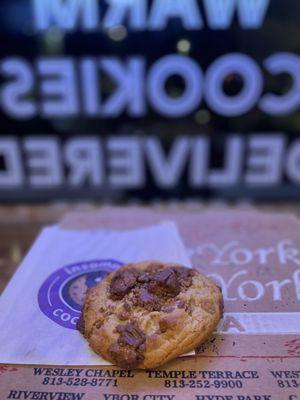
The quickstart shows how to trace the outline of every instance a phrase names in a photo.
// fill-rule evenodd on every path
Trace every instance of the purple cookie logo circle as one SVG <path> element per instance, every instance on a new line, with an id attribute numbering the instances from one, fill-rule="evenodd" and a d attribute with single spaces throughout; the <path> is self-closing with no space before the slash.
<path id="1" fill-rule="evenodd" d="M 86 291 L 97 284 L 100 280 L 104 278 L 106 274 L 124 263 L 113 260 L 93 260 L 91 261 L 80 262 L 63 267 L 51 274 L 42 285 L 38 294 L 38 303 L 41 310 L 49 319 L 66 328 L 72 329 L 76 329 L 76 325 L 81 313 L 81 309 L 84 303 Z"/>

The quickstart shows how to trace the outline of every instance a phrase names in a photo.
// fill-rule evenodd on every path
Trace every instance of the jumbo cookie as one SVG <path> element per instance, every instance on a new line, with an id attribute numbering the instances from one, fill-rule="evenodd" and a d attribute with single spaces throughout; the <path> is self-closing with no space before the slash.
<path id="1" fill-rule="evenodd" d="M 107 360 L 124 368 L 136 368 L 143 369 L 157 367 L 184 353 L 189 352 L 203 342 L 212 332 L 222 316 L 223 308 L 223 300 L 221 290 L 209 279 L 196 270 L 187 268 L 174 264 L 164 264 L 153 260 L 132 264 L 128 264 L 117 269 L 109 274 L 93 288 L 88 290 L 78 328 L 88 341 L 93 350 Z"/>

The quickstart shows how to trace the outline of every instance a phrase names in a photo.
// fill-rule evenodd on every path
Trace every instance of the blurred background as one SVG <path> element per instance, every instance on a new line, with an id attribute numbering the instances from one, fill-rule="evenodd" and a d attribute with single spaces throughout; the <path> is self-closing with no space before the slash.
<path id="1" fill-rule="evenodd" d="M 42 225 L 55 222 L 67 211 L 77 209 L 92 209 L 105 204 L 131 205 L 135 204 L 196 209 L 214 205 L 257 206 L 266 209 L 286 210 L 298 213 L 298 203 L 300 196 L 300 63 L 300 3 L 295 0 L 93 0 L 0 0 L 0 250 L 1 290 Z"/>

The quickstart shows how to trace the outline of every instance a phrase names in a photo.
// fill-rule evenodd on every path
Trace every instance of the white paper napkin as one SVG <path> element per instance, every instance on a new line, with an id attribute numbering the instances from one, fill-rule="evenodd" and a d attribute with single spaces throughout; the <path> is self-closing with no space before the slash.
<path id="1" fill-rule="evenodd" d="M 151 259 L 166 262 L 177 262 L 190 267 L 190 261 L 175 224 L 171 222 L 164 222 L 158 225 L 141 229 L 122 232 L 106 230 L 82 230 L 78 231 L 64 230 L 56 226 L 48 227 L 43 230 L 14 276 L 0 299 L 0 363 L 71 365 L 102 365 L 109 364 L 93 352 L 81 335 L 75 328 L 75 323 L 79 314 L 78 302 L 82 301 L 81 294 L 84 286 L 92 285 L 99 279 L 98 270 L 115 268 L 119 263 L 125 263 Z"/>

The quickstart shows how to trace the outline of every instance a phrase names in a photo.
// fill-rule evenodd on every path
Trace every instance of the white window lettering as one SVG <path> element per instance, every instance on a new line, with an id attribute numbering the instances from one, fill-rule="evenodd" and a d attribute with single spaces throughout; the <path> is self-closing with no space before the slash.
<path id="1" fill-rule="evenodd" d="M 66 31 L 72 31 L 77 30 L 81 25 L 84 30 L 95 30 L 99 25 L 99 9 L 98 0 L 33 0 L 33 6 L 36 30 L 45 30 L 54 25 Z"/>
<path id="2" fill-rule="evenodd" d="M 0 100 L 3 110 L 7 112 L 8 115 L 18 119 L 28 119 L 34 117 L 37 111 L 36 105 L 32 99 L 24 97 L 34 88 L 34 79 L 31 67 L 27 62 L 19 58 L 8 58 L 0 63 L 0 71 L 4 77 L 12 78 L 12 80 L 3 84 L 0 93 Z"/>
<path id="3" fill-rule="evenodd" d="M 207 102 L 214 111 L 225 116 L 237 116 L 248 112 L 255 105 L 261 94 L 263 85 L 263 80 L 261 72 L 256 63 L 249 57 L 245 55 L 237 53 L 233 53 L 219 58 L 208 68 L 206 73 L 205 86 L 205 97 Z M 228 95 L 224 92 L 223 85 L 226 78 L 230 75 L 235 73 L 243 79 L 243 86 L 239 93 L 232 96 Z"/>
<path id="4" fill-rule="evenodd" d="M 100 114 L 101 108 L 101 89 L 99 84 L 99 80 L 97 66 L 97 60 L 90 58 L 86 58 L 81 61 L 80 66 L 81 76 L 82 98 L 83 108 L 88 116 L 96 116 Z"/>
<path id="5" fill-rule="evenodd" d="M 63 181 L 63 175 L 60 160 L 59 145 L 56 139 L 52 138 L 27 138 L 24 142 L 24 148 L 27 154 L 27 163 L 29 171 L 29 181 L 32 186 L 38 188 L 52 188 L 61 185 Z"/>
<path id="6" fill-rule="evenodd" d="M 40 86 L 41 95 L 43 96 L 42 103 L 42 114 L 47 117 L 60 116 L 71 116 L 77 114 L 79 110 L 78 93 L 78 89 L 76 85 L 76 75 L 74 61 L 67 59 L 41 59 L 38 63 L 38 69 L 42 80 Z"/>
<path id="7" fill-rule="evenodd" d="M 228 29 L 231 25 L 234 13 L 235 7 L 235 0 L 203 0 L 203 4 L 206 12 L 206 16 L 208 24 L 211 29 Z"/>
<path id="8" fill-rule="evenodd" d="M 286 173 L 289 179 L 291 179 L 294 183 L 299 184 L 300 184 L 300 140 L 297 140 L 293 143 L 292 143 L 289 149 L 286 159 Z"/>
<path id="9" fill-rule="evenodd" d="M 188 158 L 191 145 L 190 140 L 184 137 L 182 138 L 176 139 L 172 146 L 168 156 L 165 155 L 160 142 L 157 138 L 153 138 L 147 139 L 145 143 L 146 155 L 150 169 L 156 182 L 159 186 L 164 188 L 173 187 L 178 183 Z"/>
<path id="10" fill-rule="evenodd" d="M 103 179 L 103 175 L 102 154 L 99 141 L 97 138 L 76 138 L 68 141 L 65 148 L 65 155 L 66 163 L 70 170 L 68 180 L 71 186 L 77 187 L 87 182 L 88 182 L 92 185 L 100 185 Z"/>
<path id="11" fill-rule="evenodd" d="M 190 166 L 189 175 L 190 183 L 192 187 L 199 187 L 204 185 L 206 180 L 208 160 L 209 148 L 208 140 L 205 138 L 198 138 L 192 142 L 192 152 Z"/>
<path id="12" fill-rule="evenodd" d="M 146 0 L 107 0 L 108 4 L 108 8 L 106 12 L 105 16 L 103 20 L 103 27 L 107 29 L 118 25 L 125 24 L 127 14 L 129 17 L 129 25 L 131 29 L 136 30 L 141 30 L 146 28 L 147 10 L 147 4 Z"/>
<path id="13" fill-rule="evenodd" d="M 149 19 L 149 26 L 154 30 L 161 30 L 166 29 L 168 23 L 170 18 L 180 18 L 181 21 L 184 28 L 189 30 L 196 29 L 201 29 L 203 25 L 202 19 L 196 0 L 154 0 L 152 5 L 150 14 Z"/>
<path id="14" fill-rule="evenodd" d="M 181 117 L 190 113 L 199 105 L 202 97 L 202 89 L 203 75 L 199 66 L 191 59 L 187 57 L 174 55 L 170 55 L 162 58 L 155 63 L 149 71 L 147 84 L 149 100 L 153 108 L 163 115 L 171 117 Z M 183 93 L 177 97 L 170 96 L 166 91 L 165 83 L 173 75 L 179 75 L 185 82 L 185 88 Z"/>
<path id="15" fill-rule="evenodd" d="M 286 73 L 292 78 L 293 84 L 287 93 L 281 95 L 269 94 L 264 95 L 260 102 L 260 109 L 271 115 L 285 115 L 296 111 L 300 105 L 300 76 L 299 72 L 300 68 L 300 58 L 298 55 L 287 53 L 277 53 L 267 58 L 264 63 L 265 68 L 272 74 L 277 74 Z"/>
<path id="16" fill-rule="evenodd" d="M 212 29 L 228 29 L 232 23 L 236 7 L 237 7 L 239 23 L 244 29 L 256 29 L 262 26 L 266 15 L 269 4 L 269 0 L 204 0 L 204 5 L 206 13 L 208 24 Z"/>
<path id="17" fill-rule="evenodd" d="M 209 175 L 208 178 L 209 185 L 214 187 L 221 186 L 228 186 L 233 185 L 238 183 L 240 176 L 242 164 L 243 156 L 243 140 L 239 137 L 230 137 L 226 142 L 225 160 L 224 163 L 225 165 L 223 170 L 212 170 Z"/>
<path id="18" fill-rule="evenodd" d="M 20 151 L 19 150 L 17 141 L 14 139 L 4 137 L 0 137 L 0 157 L 4 162 L 4 170 L 0 169 L 0 188 L 17 188 L 21 186 L 24 178 L 22 168 Z"/>
<path id="19" fill-rule="evenodd" d="M 270 2 L 270 0 L 237 0 L 238 8 L 238 15 L 241 26 L 246 29 L 258 29 L 263 25 L 266 15 Z"/>
<path id="20" fill-rule="evenodd" d="M 138 57 L 133 57 L 124 66 L 118 59 L 110 58 L 105 58 L 101 60 L 101 68 L 116 82 L 117 87 L 112 95 L 108 99 L 103 106 L 103 116 L 117 116 L 127 107 L 129 116 L 142 116 L 145 112 L 145 107 L 143 87 L 144 61 Z"/>
<path id="21" fill-rule="evenodd" d="M 285 143 L 284 135 L 277 135 L 272 135 L 268 136 L 264 135 L 255 135 L 250 138 L 249 147 L 250 153 L 247 159 L 247 170 L 245 176 L 246 184 L 255 186 L 266 185 L 270 186 L 278 184 L 280 182 L 282 171 L 282 166 Z"/>
<path id="22" fill-rule="evenodd" d="M 124 137 L 120 138 L 110 138 L 107 144 L 109 154 L 108 166 L 109 168 L 109 184 L 115 188 L 137 188 L 144 185 L 145 175 L 140 142 L 137 138 Z"/>

